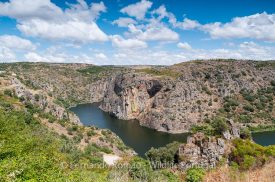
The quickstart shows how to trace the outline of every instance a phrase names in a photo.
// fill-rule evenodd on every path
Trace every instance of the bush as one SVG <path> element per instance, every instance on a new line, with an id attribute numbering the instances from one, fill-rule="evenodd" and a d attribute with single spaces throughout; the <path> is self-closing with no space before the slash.
<path id="1" fill-rule="evenodd" d="M 215 133 L 214 129 L 211 125 L 207 124 L 202 124 L 204 125 L 195 125 L 191 127 L 191 132 L 194 133 L 201 132 L 205 134 L 206 135 L 211 136 Z"/>
<path id="2" fill-rule="evenodd" d="M 134 180 L 143 181 L 150 181 L 150 179 L 149 179 L 152 172 L 152 169 L 148 161 L 143 159 L 139 157 L 135 157 L 130 161 L 130 165 L 129 174 Z"/>
<path id="3" fill-rule="evenodd" d="M 160 167 L 161 164 L 174 164 L 175 162 L 176 153 L 179 148 L 180 143 L 178 142 L 175 142 L 168 144 L 164 147 L 161 147 L 157 149 L 153 148 L 152 148 L 148 151 L 147 151 L 145 155 L 152 164 L 154 165 L 153 168 L 157 168 Z"/>
<path id="4" fill-rule="evenodd" d="M 242 114 L 239 116 L 239 122 L 242 123 L 250 123 L 254 120 L 253 119 L 250 115 L 246 115 Z"/>
<path id="5" fill-rule="evenodd" d="M 4 91 L 4 95 L 6 95 L 12 97 L 13 95 L 13 94 L 12 90 L 8 89 L 5 89 Z"/>
<path id="6" fill-rule="evenodd" d="M 228 128 L 225 118 L 221 117 L 218 117 L 214 119 L 211 123 L 211 125 L 214 129 L 214 131 L 216 135 L 220 135 L 227 130 L 228 130 Z"/>
<path id="7" fill-rule="evenodd" d="M 243 109 L 250 112 L 254 112 L 254 107 L 252 105 L 248 104 L 244 106 L 243 105 Z"/>
<path id="8" fill-rule="evenodd" d="M 275 80 L 272 80 L 271 83 L 272 86 L 275 86 Z"/>
<path id="9" fill-rule="evenodd" d="M 250 130 L 247 128 L 243 128 L 245 129 L 241 129 L 240 133 L 240 137 L 243 139 L 251 139 L 252 137 Z"/>
<path id="10" fill-rule="evenodd" d="M 35 94 L 34 98 L 35 96 L 35 101 L 38 102 L 40 98 L 41 97 L 37 94 Z"/>
<path id="11" fill-rule="evenodd" d="M 88 137 L 96 135 L 96 132 L 92 131 L 94 130 L 90 130 L 87 132 L 87 136 L 90 136 Z"/>
<path id="12" fill-rule="evenodd" d="M 201 182 L 203 179 L 203 175 L 204 177 L 205 173 L 204 169 L 200 168 L 191 168 L 187 170 L 186 175 L 186 182 Z"/>
<path id="13" fill-rule="evenodd" d="M 234 150 L 233 148 L 231 155 L 230 153 L 230 158 L 231 162 L 235 162 L 239 165 L 241 170 L 247 170 L 252 168 L 261 166 L 265 164 L 269 157 L 274 157 L 275 155 L 275 147 L 273 146 L 264 147 L 253 142 L 249 140 L 235 139 L 234 141 L 233 139 Z"/>

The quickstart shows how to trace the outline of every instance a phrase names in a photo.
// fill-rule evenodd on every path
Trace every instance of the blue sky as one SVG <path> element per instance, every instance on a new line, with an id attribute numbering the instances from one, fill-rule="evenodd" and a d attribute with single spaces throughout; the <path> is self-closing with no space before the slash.
<path id="1" fill-rule="evenodd" d="M 76 62 L 102 65 L 117 64 L 156 64 L 169 65 L 185 61 L 197 59 L 224 58 L 229 58 L 259 60 L 268 60 L 275 59 L 275 2 L 271 0 L 198 0 L 191 1 L 183 0 L 157 0 L 153 1 L 145 0 L 65 0 L 1 0 L 0 5 L 0 62 L 15 62 L 19 61 L 40 62 Z"/>

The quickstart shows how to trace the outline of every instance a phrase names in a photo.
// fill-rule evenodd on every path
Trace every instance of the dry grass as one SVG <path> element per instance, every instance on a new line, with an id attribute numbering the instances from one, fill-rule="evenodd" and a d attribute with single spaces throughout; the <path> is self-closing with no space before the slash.
<path id="1" fill-rule="evenodd" d="M 214 170 L 207 173 L 203 180 L 206 182 L 274 182 L 275 180 L 275 161 L 272 161 L 261 168 L 244 172 L 239 172 L 238 170 L 234 170 L 228 166 L 224 166 Z"/>

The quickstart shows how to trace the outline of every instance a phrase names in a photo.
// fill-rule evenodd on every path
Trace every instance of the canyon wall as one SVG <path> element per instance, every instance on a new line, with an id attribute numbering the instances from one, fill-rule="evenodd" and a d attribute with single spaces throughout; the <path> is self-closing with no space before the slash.
<path id="1" fill-rule="evenodd" d="M 121 73 L 110 79 L 100 108 L 121 119 L 138 119 L 141 125 L 161 131 L 172 133 L 180 133 L 189 131 L 190 127 L 197 124 L 202 123 L 206 120 L 215 116 L 218 110 L 222 108 L 225 96 L 235 96 L 240 94 L 241 90 L 247 90 L 255 92 L 260 89 L 270 86 L 270 82 L 274 79 L 275 73 L 273 68 L 269 67 L 258 69 L 256 64 L 245 61 L 227 62 L 221 62 L 207 61 L 203 63 L 187 63 L 170 67 L 170 71 L 181 73 L 178 78 L 172 78 L 168 76 L 156 76 L 144 73 L 132 71 L 125 73 Z"/>

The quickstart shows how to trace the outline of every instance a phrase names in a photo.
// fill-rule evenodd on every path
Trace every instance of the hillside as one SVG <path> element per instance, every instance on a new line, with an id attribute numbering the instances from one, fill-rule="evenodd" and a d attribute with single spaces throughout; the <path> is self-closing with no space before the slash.
<path id="1" fill-rule="evenodd" d="M 187 132 L 195 125 L 200 125 L 218 116 L 226 117 L 240 123 L 254 127 L 261 125 L 269 125 L 273 124 L 275 115 L 274 108 L 274 91 L 275 69 L 274 62 L 237 61 L 235 60 L 211 60 L 207 61 L 196 61 L 178 64 L 168 67 L 156 67 L 152 66 L 148 68 L 138 67 L 102 67 L 78 64 L 45 64 L 41 63 L 37 64 L 28 63 L 7 65 L 7 69 L 17 74 L 17 78 L 30 87 L 42 89 L 54 98 L 55 103 L 62 105 L 68 108 L 76 103 L 82 103 L 101 102 L 100 108 L 121 119 L 138 119 L 141 125 L 164 132 L 174 133 Z"/>
<path id="2" fill-rule="evenodd" d="M 206 181 L 244 181 L 262 178 L 268 181 L 272 180 L 275 151 L 274 146 L 264 147 L 256 144 L 251 140 L 250 131 L 269 130 L 274 129 L 274 120 L 275 70 L 274 62 L 264 62 L 225 60 L 210 60 L 208 61 L 194 61 L 171 66 L 156 66 L 144 67 L 140 66 L 122 67 L 107 66 L 103 67 L 83 64 L 62 64 L 28 63 L 0 64 L 0 121 L 1 127 L 0 134 L 0 181 L 24 181 L 28 180 L 41 181 L 116 181 Z M 134 151 L 125 145 L 120 138 L 109 130 L 83 126 L 76 115 L 69 110 L 70 107 L 79 103 L 91 103 L 100 101 L 100 108 L 112 115 L 124 119 L 138 119 L 141 125 L 154 129 L 171 133 L 188 132 L 192 133 L 184 144 L 175 142 L 158 149 L 153 148 L 146 153 L 147 160 L 134 156 Z M 107 166 L 102 160 L 107 153 L 120 157 L 119 165 L 125 165 L 125 169 Z M 104 165 L 99 167 L 94 165 Z"/>

